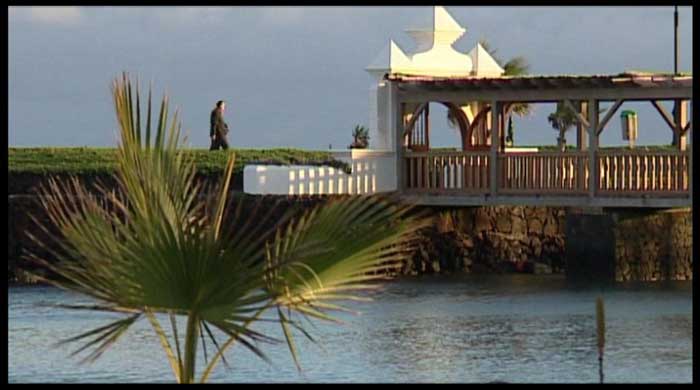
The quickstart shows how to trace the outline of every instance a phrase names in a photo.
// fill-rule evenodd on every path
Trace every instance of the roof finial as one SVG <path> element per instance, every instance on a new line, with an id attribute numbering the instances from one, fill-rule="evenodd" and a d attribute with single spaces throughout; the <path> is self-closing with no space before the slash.
<path id="1" fill-rule="evenodd" d="M 434 6 L 433 13 L 433 31 L 455 31 L 464 32 L 466 31 L 463 27 L 459 25 L 443 6 Z"/>

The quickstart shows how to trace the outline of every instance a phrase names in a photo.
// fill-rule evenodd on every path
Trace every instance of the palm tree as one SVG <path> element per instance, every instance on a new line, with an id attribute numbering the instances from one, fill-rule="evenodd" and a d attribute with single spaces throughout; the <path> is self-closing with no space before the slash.
<path id="1" fill-rule="evenodd" d="M 530 65 L 524 57 L 518 56 L 512 58 L 504 63 L 496 54 L 497 50 L 491 47 L 489 43 L 484 38 L 479 42 L 484 48 L 504 70 L 504 76 L 520 76 L 528 74 L 530 70 Z M 510 142 L 513 143 L 512 128 L 512 114 L 522 117 L 529 116 L 532 112 L 532 106 L 526 103 L 514 103 L 508 116 L 508 125 L 511 130 Z"/>
<path id="2" fill-rule="evenodd" d="M 567 106 L 561 102 L 557 102 L 556 111 L 552 113 L 548 116 L 548 120 L 552 127 L 560 133 L 557 139 L 559 148 L 563 151 L 565 151 L 566 145 L 566 132 L 577 123 L 576 113 Z"/>
<path id="3" fill-rule="evenodd" d="M 151 127 L 151 91 L 148 97 L 146 125 L 142 127 L 140 97 L 138 82 L 132 98 L 132 84 L 127 74 L 114 81 L 112 89 L 121 138 L 117 156 L 116 191 L 97 186 L 93 193 L 74 177 L 64 184 L 52 178 L 41 190 L 41 204 L 49 216 L 50 226 L 39 225 L 59 249 L 52 250 L 55 262 L 34 254 L 28 257 L 52 271 L 43 280 L 58 287 L 81 293 L 98 301 L 93 305 L 71 305 L 72 309 L 113 312 L 124 315 L 120 319 L 63 341 L 83 343 L 73 354 L 90 351 L 84 360 L 96 360 L 140 319 L 147 319 L 162 345 L 178 383 L 194 383 L 199 345 L 205 354 L 200 381 L 205 382 L 228 348 L 238 343 L 266 360 L 259 344 L 276 340 L 250 328 L 265 313 L 271 312 L 274 321 L 279 323 L 292 357 L 300 370 L 293 335 L 294 328 L 313 341 L 298 317 L 337 322 L 333 312 L 344 309 L 336 300 L 366 300 L 355 292 L 376 288 L 376 282 L 388 278 L 387 272 L 398 268 L 413 248 L 415 231 L 427 225 L 426 220 L 409 212 L 409 208 L 378 197 L 343 197 L 298 215 L 289 213 L 279 219 L 257 215 L 241 202 L 234 209 L 226 198 L 235 160 L 231 152 L 219 185 L 202 198 L 203 185 L 195 180 L 195 166 L 192 157 L 182 151 L 177 111 L 168 126 L 168 98 L 163 98 L 154 131 Z M 157 317 L 169 319 L 172 337 L 166 333 Z M 207 357 L 205 337 L 216 347 L 212 357 Z M 187 320 L 184 335 L 177 325 L 177 318 Z M 226 336 L 218 341 L 212 329 L 217 329 Z M 263 228 L 263 221 L 274 223 L 271 229 Z M 48 251 L 50 246 L 31 236 Z"/>
<path id="4" fill-rule="evenodd" d="M 530 65 L 524 57 L 518 56 L 511 59 L 504 63 L 502 59 L 496 55 L 497 49 L 492 48 L 487 40 L 481 39 L 479 42 L 482 46 L 504 70 L 504 76 L 519 76 L 528 74 L 530 70 Z M 508 121 L 511 134 L 509 142 L 513 143 L 512 126 L 512 119 L 511 115 L 515 114 L 520 117 L 524 117 L 530 115 L 532 111 L 532 107 L 528 104 L 524 103 L 517 103 L 512 106 L 511 110 L 508 114 Z M 458 124 L 454 115 L 451 110 L 448 110 L 448 123 L 451 127 L 456 128 Z"/>
<path id="5" fill-rule="evenodd" d="M 561 151 L 566 151 L 566 132 L 573 126 L 575 126 L 578 122 L 577 114 L 567 105 L 560 101 L 557 104 L 555 112 L 549 114 L 548 118 L 547 118 L 552 127 L 560 133 L 557 139 L 558 143 L 557 143 Z M 607 108 L 600 108 L 598 113 L 599 115 L 607 111 Z"/>

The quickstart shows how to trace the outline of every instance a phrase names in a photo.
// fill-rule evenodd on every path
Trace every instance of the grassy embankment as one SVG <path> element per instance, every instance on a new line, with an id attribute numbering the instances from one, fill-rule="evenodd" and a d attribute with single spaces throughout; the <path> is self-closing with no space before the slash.
<path id="1" fill-rule="evenodd" d="M 116 148 L 106 148 L 78 147 L 72 148 L 9 148 L 9 164 L 8 169 L 9 173 L 56 174 L 108 174 L 114 171 L 116 167 Z M 295 149 L 233 149 L 236 155 L 236 161 L 234 175 L 241 174 L 245 165 L 257 162 L 276 165 L 290 165 L 294 164 L 315 165 L 328 165 L 348 171 L 349 165 L 334 159 L 329 152 L 321 151 L 311 151 Z M 194 155 L 198 172 L 207 175 L 223 172 L 228 154 L 222 150 L 213 152 L 205 149 L 189 149 L 185 151 Z"/>

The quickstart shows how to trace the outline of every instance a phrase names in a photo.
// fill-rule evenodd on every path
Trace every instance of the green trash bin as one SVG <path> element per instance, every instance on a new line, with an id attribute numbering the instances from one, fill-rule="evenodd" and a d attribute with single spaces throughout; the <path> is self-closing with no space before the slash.
<path id="1" fill-rule="evenodd" d="M 621 123 L 622 139 L 629 142 L 632 147 L 637 138 L 638 134 L 638 117 L 635 111 L 627 110 L 621 112 Z"/>

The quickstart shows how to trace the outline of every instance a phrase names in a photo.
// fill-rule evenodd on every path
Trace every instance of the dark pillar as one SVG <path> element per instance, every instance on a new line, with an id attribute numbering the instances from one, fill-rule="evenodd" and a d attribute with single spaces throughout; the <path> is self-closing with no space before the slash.
<path id="1" fill-rule="evenodd" d="M 615 238 L 613 228 L 613 220 L 611 215 L 598 210 L 590 209 L 583 209 L 575 210 L 567 211 L 566 222 L 566 239 L 565 250 L 566 272 L 567 281 L 577 284 L 612 284 L 615 280 Z"/>

